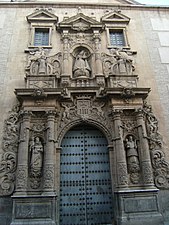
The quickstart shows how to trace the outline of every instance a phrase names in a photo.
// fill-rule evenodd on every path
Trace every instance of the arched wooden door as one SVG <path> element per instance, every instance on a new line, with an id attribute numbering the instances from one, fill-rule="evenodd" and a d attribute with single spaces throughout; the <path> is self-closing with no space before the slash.
<path id="1" fill-rule="evenodd" d="M 67 132 L 62 141 L 61 159 L 60 192 L 60 225 L 87 225 L 112 224 L 113 218 L 113 210 L 112 191 L 110 174 L 109 157 L 107 146 L 107 140 L 101 131 L 91 126 L 82 125 L 74 128 Z"/>

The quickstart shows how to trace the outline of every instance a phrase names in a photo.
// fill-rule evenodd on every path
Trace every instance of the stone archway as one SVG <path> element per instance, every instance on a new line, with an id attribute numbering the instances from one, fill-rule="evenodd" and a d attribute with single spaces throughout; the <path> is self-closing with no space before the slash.
<path id="1" fill-rule="evenodd" d="M 111 181 L 109 157 L 109 154 L 107 146 L 108 144 L 107 140 L 102 132 L 96 128 L 90 125 L 81 124 L 74 127 L 67 132 L 63 139 L 61 144 L 62 150 L 61 149 L 60 178 L 60 225 L 77 225 L 84 224 L 82 225 L 103 224 L 112 224 L 113 218 L 113 205 Z"/>

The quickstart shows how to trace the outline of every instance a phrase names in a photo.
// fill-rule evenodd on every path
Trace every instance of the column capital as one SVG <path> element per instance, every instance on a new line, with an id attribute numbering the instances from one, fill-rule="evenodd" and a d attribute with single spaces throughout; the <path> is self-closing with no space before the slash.
<path id="1" fill-rule="evenodd" d="M 30 119 L 30 118 L 32 115 L 32 111 L 26 110 L 22 110 L 19 112 L 19 116 L 20 116 L 24 119 Z"/>
<path id="2" fill-rule="evenodd" d="M 54 119 L 57 114 L 58 116 L 58 112 L 57 109 L 55 110 L 50 110 L 46 111 L 47 118 L 49 119 L 50 117 L 50 119 L 53 118 Z"/>
<path id="3" fill-rule="evenodd" d="M 136 116 L 139 117 L 143 117 L 144 116 L 144 112 L 143 108 L 139 108 L 135 109 Z"/>

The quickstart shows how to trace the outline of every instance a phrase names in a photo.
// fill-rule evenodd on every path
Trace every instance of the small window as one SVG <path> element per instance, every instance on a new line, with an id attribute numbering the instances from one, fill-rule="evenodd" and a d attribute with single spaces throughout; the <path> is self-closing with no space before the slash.
<path id="1" fill-rule="evenodd" d="M 34 46 L 48 46 L 49 44 L 49 29 L 47 28 L 35 28 L 34 41 Z"/>
<path id="2" fill-rule="evenodd" d="M 125 42 L 123 30 L 111 30 L 109 31 L 110 37 L 110 45 L 113 46 L 125 46 Z"/>

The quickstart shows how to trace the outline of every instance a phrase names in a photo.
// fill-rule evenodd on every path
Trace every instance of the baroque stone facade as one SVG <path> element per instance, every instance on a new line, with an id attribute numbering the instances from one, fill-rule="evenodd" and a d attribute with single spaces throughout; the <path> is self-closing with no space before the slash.
<path id="1" fill-rule="evenodd" d="M 3 215 L 3 223 L 13 225 L 31 225 L 95 224 L 140 225 L 140 220 L 148 225 L 166 225 L 169 212 L 162 212 L 162 194 L 169 189 L 169 165 L 166 135 L 160 124 L 164 124 L 163 114 L 155 110 L 160 103 L 160 95 L 156 100 L 158 104 L 154 103 L 156 87 L 154 83 L 145 82 L 149 79 L 155 79 L 150 71 L 149 65 L 144 63 L 140 56 L 140 51 L 145 54 L 140 47 L 140 39 L 136 40 L 133 33 L 134 22 L 138 22 L 135 13 L 140 9 L 144 12 L 145 8 L 134 1 L 115 1 L 105 7 L 102 3 L 95 4 L 96 12 L 94 12 L 93 7 L 85 4 L 86 8 L 80 4 L 78 8 L 65 3 L 61 5 L 57 3 L 44 7 L 39 3 L 28 3 L 26 8 L 23 3 L 14 3 L 21 12 L 22 27 L 27 31 L 19 48 L 22 54 L 18 56 L 17 67 L 9 71 L 9 80 L 12 73 L 18 76 L 18 82 L 9 88 L 11 93 L 15 90 L 15 94 L 10 94 L 10 98 L 15 100 L 14 107 L 7 106 L 9 113 L 5 117 L 2 135 L 2 142 L 0 168 L 0 194 L 2 199 L 12 198 L 13 202 L 12 217 L 9 212 Z M 97 210 L 91 205 L 98 205 L 108 211 Z M 85 205 L 86 209 L 80 208 L 82 212 L 75 212 L 79 205 Z M 98 222 L 92 215 L 96 214 L 103 220 Z M 105 146 L 108 151 L 101 152 Z M 119 4 L 123 10 L 118 10 Z M 128 10 L 132 5 L 133 11 Z M 93 157 L 90 162 L 88 157 Z M 68 205 L 70 211 L 66 211 Z"/>

